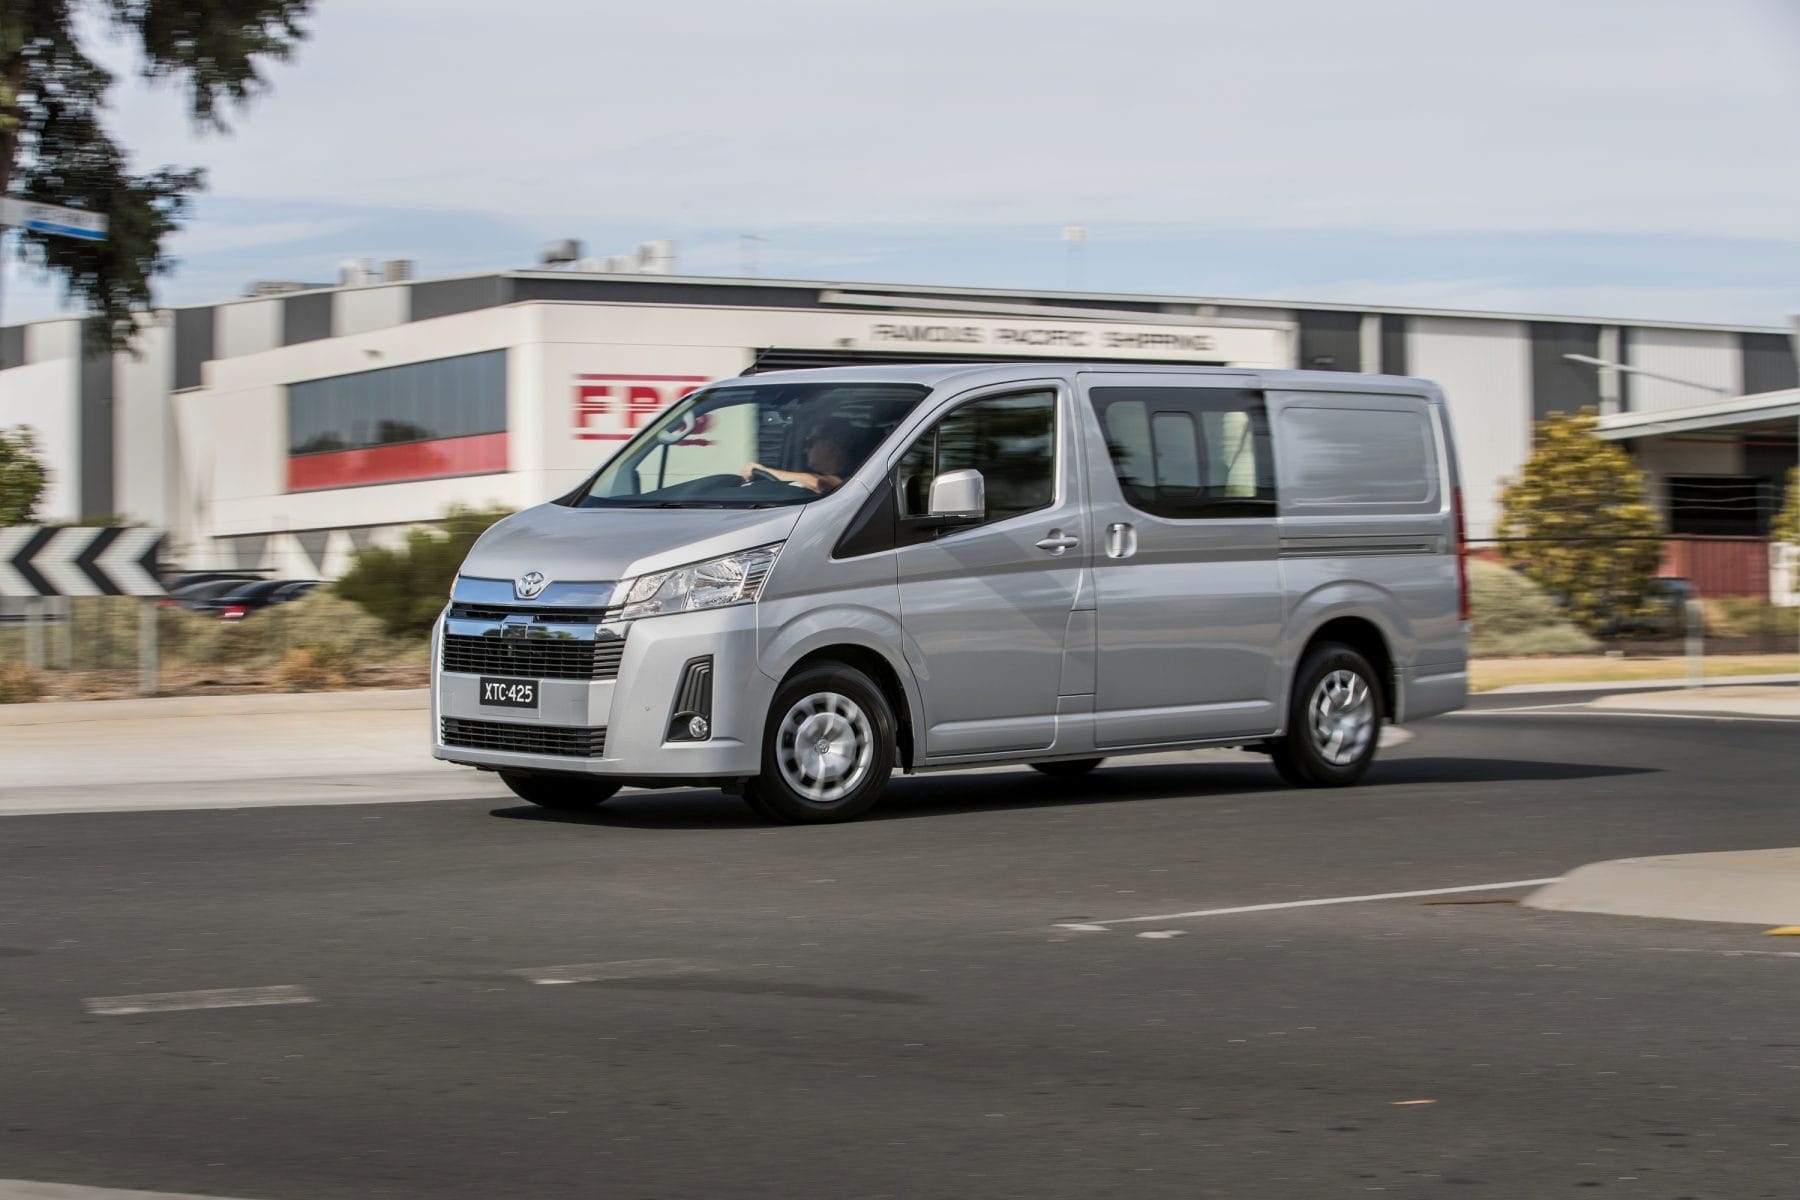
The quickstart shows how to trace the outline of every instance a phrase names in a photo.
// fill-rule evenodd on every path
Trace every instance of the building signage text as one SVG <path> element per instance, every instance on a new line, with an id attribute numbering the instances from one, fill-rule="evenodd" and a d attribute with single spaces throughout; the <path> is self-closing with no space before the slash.
<path id="1" fill-rule="evenodd" d="M 939 346 L 983 346 L 1004 349 L 1070 349 L 1092 351 L 1151 351 L 1193 353 L 1216 353 L 1217 339 L 1209 333 L 1172 330 L 1168 332 L 1094 327 L 883 322 L 872 325 L 869 338 L 873 343 Z"/>
<path id="2" fill-rule="evenodd" d="M 710 380 L 707 376 L 580 374 L 575 377 L 572 422 L 574 435 L 578 440 L 625 441 L 634 436 L 647 420 L 673 402 L 697 390 Z"/>

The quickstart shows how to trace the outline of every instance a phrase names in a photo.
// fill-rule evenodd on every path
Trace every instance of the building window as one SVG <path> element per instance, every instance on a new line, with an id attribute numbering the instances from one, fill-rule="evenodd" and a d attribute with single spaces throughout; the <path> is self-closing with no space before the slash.
<path id="1" fill-rule="evenodd" d="M 496 350 L 297 383 L 288 386 L 289 490 L 307 490 L 505 470 L 507 351 Z"/>
<path id="2" fill-rule="evenodd" d="M 1774 481 L 1748 476 L 1689 476 L 1669 476 L 1666 481 L 1669 533 L 1711 536 L 1766 536 L 1780 500 Z"/>

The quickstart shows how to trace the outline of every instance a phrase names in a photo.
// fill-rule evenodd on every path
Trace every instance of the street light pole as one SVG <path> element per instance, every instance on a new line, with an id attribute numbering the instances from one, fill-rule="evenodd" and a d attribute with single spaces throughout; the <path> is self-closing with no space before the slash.
<path id="1" fill-rule="evenodd" d="M 1737 394 L 1734 390 L 1632 366 L 1603 358 L 1573 353 L 1566 353 L 1561 356 L 1566 360 L 1600 368 L 1616 370 L 1623 373 L 1640 375 L 1661 381 L 1710 391 L 1723 398 L 1730 397 Z"/>

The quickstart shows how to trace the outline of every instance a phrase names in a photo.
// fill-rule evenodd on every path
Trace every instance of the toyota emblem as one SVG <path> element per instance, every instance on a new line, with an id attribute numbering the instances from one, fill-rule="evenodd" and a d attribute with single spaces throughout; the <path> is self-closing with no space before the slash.
<path id="1" fill-rule="evenodd" d="M 536 571 L 531 571 L 515 579 L 515 593 L 517 598 L 521 600 L 528 600 L 533 599 L 540 595 L 547 585 L 549 581 L 543 573 Z"/>

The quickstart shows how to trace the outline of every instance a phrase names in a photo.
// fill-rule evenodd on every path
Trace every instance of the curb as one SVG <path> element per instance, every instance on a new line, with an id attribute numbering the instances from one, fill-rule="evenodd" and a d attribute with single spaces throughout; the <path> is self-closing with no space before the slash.
<path id="1" fill-rule="evenodd" d="M 1800 674 L 1714 676 L 1704 678 L 1702 689 L 1688 689 L 1689 680 L 1684 677 L 1644 680 L 1598 680 L 1576 683 L 1544 684 L 1518 684 L 1479 691 L 1470 691 L 1470 696 L 1503 696 L 1605 691 L 1611 692 L 1677 690 L 1701 690 L 1714 687 L 1764 685 L 1778 686 L 1800 684 Z"/>
<path id="2" fill-rule="evenodd" d="M 262 715 L 354 711 L 426 709 L 429 705 L 429 689 L 406 689 L 295 693 L 258 693 L 238 695 L 51 702 L 0 705 L 0 727 L 21 727 L 120 720 L 146 720 L 206 716 L 232 717 Z"/>
<path id="3" fill-rule="evenodd" d="M 1585 865 L 1525 897 L 1521 904 L 1542 910 L 1667 919 L 1780 926 L 1800 923 L 1800 847 L 1751 851 L 1719 852 L 1613 860 Z"/>

